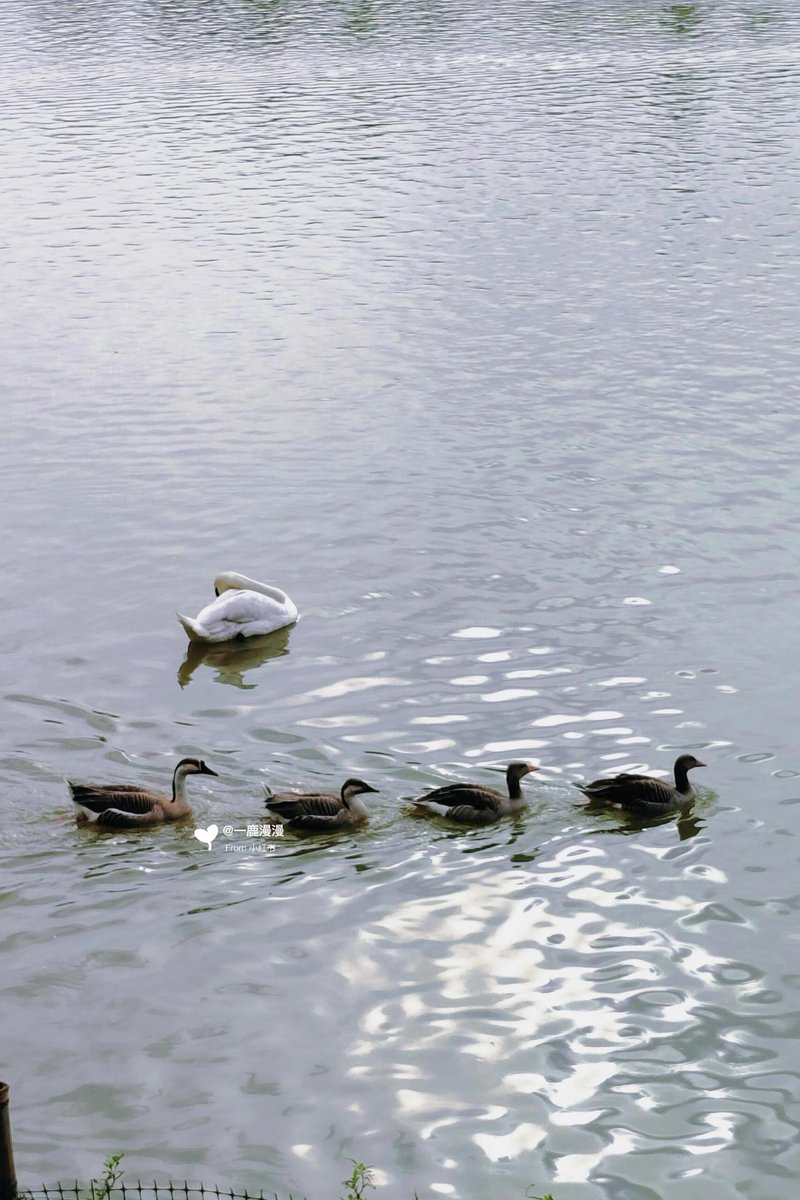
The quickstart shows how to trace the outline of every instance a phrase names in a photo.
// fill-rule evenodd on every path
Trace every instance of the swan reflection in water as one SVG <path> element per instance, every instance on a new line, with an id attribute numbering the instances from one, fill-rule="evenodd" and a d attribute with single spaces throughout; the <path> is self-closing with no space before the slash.
<path id="1" fill-rule="evenodd" d="M 196 669 L 205 663 L 217 670 L 216 681 L 244 689 L 253 689 L 257 684 L 244 682 L 244 674 L 260 666 L 270 659 L 281 657 L 289 653 L 289 639 L 293 627 L 285 627 L 270 634 L 245 640 L 211 644 L 190 641 L 185 657 L 178 670 L 178 681 L 181 688 L 188 685 Z"/>

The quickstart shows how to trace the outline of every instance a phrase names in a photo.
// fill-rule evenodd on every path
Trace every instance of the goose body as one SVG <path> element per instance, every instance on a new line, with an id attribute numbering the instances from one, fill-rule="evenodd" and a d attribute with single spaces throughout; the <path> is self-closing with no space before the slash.
<path id="1" fill-rule="evenodd" d="M 339 794 L 328 792 L 304 793 L 284 792 L 267 794 L 266 806 L 270 813 L 278 817 L 289 829 L 307 832 L 320 832 L 359 826 L 366 823 L 369 818 L 369 811 L 361 796 L 367 793 L 376 793 L 377 789 L 357 778 L 349 778 L 343 785 Z"/>
<path id="2" fill-rule="evenodd" d="M 185 780 L 190 774 L 218 775 L 201 760 L 194 758 L 184 758 L 177 764 L 173 776 L 171 796 L 138 785 L 116 784 L 85 784 L 68 781 L 78 820 L 84 823 L 90 822 L 106 828 L 136 827 L 178 820 L 191 815 L 191 808 L 185 796 Z"/>
<path id="3" fill-rule="evenodd" d="M 192 642 L 214 643 L 265 635 L 294 623 L 298 617 L 297 607 L 287 594 L 279 588 L 254 580 L 235 572 L 224 572 L 215 578 L 215 600 L 203 608 L 195 618 L 176 614 Z"/>
<path id="4" fill-rule="evenodd" d="M 638 774 L 620 774 L 614 777 L 599 779 L 587 784 L 576 784 L 589 800 L 592 808 L 619 806 L 626 810 L 647 815 L 660 815 L 686 808 L 693 800 L 695 793 L 687 775 L 690 770 L 706 765 L 692 754 L 678 756 L 674 765 L 674 784 L 666 780 Z"/>
<path id="5" fill-rule="evenodd" d="M 414 801 L 416 805 L 428 811 L 462 824 L 475 825 L 489 824 L 524 807 L 527 803 L 519 782 L 525 775 L 538 769 L 537 765 L 526 762 L 512 762 L 506 771 L 507 789 L 505 793 L 482 784 L 454 783 L 437 788 Z"/>

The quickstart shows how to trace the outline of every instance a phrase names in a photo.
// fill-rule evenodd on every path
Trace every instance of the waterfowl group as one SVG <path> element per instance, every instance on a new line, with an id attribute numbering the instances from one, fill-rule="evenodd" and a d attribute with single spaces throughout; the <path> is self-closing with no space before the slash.
<path id="1" fill-rule="evenodd" d="M 263 583 L 236 572 L 223 572 L 215 578 L 215 599 L 201 610 L 194 619 L 178 613 L 177 617 L 192 642 L 209 644 L 267 635 L 296 622 L 298 618 L 298 610 L 291 598 L 280 588 Z"/>
<path id="2" fill-rule="evenodd" d="M 68 781 L 78 820 L 93 823 L 106 828 L 119 828 L 145 826 L 178 820 L 191 815 L 191 809 L 185 794 L 185 781 L 188 776 L 198 774 L 217 776 L 216 772 L 199 759 L 188 757 L 182 759 L 174 769 L 171 796 L 137 785 L 80 783 Z"/>
<path id="3" fill-rule="evenodd" d="M 147 826 L 191 816 L 191 809 L 185 793 L 185 779 L 192 774 L 218 775 L 198 758 L 183 758 L 174 769 L 171 796 L 136 785 L 79 783 L 68 781 L 78 820 L 107 828 Z M 674 784 L 650 776 L 625 773 L 576 785 L 589 800 L 588 809 L 615 807 L 647 817 L 664 815 L 687 808 L 696 795 L 688 779 L 689 770 L 706 765 L 691 754 L 680 755 L 674 765 Z M 523 777 L 539 769 L 537 764 L 516 760 L 506 768 L 506 792 L 481 783 L 451 782 L 413 799 L 415 809 L 446 818 L 460 825 L 479 826 L 491 824 L 520 810 L 528 803 L 520 785 Z M 292 831 L 315 833 L 360 827 L 369 821 L 369 808 L 362 797 L 378 790 L 359 778 L 347 778 L 339 792 L 274 792 L 265 787 L 267 811 Z"/>
<path id="4" fill-rule="evenodd" d="M 688 778 L 689 771 L 706 765 L 691 754 L 685 754 L 678 757 L 674 764 L 674 785 L 666 780 L 644 775 L 623 773 L 609 778 L 601 778 L 586 784 L 576 784 L 590 801 L 590 808 L 618 806 L 625 810 L 645 815 L 659 815 L 677 811 L 688 806 L 694 798 L 695 792 Z"/>
<path id="5" fill-rule="evenodd" d="M 215 577 L 215 598 L 192 619 L 179 613 L 178 618 L 198 652 L 209 645 L 268 635 L 291 625 L 298 619 L 298 608 L 282 589 L 227 570 Z M 185 780 L 192 774 L 218 775 L 199 758 L 183 758 L 174 769 L 171 796 L 136 785 L 68 783 L 79 820 L 107 828 L 138 827 L 173 821 L 192 815 L 185 791 Z M 658 816 L 685 809 L 695 796 L 687 774 L 703 764 L 693 754 L 682 754 L 674 763 L 674 783 L 646 775 L 625 773 L 576 785 L 590 801 L 586 808 L 615 807 L 645 816 Z M 527 802 L 521 786 L 522 778 L 540 768 L 534 763 L 514 760 L 506 769 L 506 792 L 481 783 L 452 782 L 436 788 L 414 799 L 415 809 L 440 816 L 461 825 L 484 826 L 520 810 Z M 369 808 L 363 797 L 378 790 L 359 778 L 347 778 L 339 792 L 267 792 L 266 809 L 291 831 L 318 832 L 359 827 L 369 821 Z"/>
<path id="6" fill-rule="evenodd" d="M 361 796 L 368 793 L 376 793 L 377 789 L 357 778 L 349 778 L 344 783 L 339 794 L 328 792 L 300 793 L 290 792 L 271 793 L 267 788 L 266 806 L 269 812 L 279 818 L 289 829 L 306 832 L 319 832 L 356 827 L 366 823 L 369 818 L 369 811 Z"/>

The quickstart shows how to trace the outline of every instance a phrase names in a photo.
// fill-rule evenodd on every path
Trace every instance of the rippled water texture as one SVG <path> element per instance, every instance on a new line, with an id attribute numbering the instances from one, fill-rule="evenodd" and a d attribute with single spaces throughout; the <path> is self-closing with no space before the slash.
<path id="1" fill-rule="evenodd" d="M 562 1200 L 796 1200 L 798 1172 L 797 704 L 800 631 L 797 578 L 798 14 L 789 3 L 343 3 L 5 2 L 0 8 L 3 431 L 0 446 L 5 546 L 0 612 L 0 911 L 0 1010 L 21 1180 L 90 1177 L 107 1154 L 124 1150 L 129 1175 L 192 1178 L 330 1198 L 356 1158 L 376 1164 L 386 1197 L 518 1200 L 529 1184 Z M 177 757 L 202 754 L 221 776 L 189 780 L 198 824 L 221 827 L 210 851 L 184 826 L 98 836 L 74 826 L 65 777 L 167 785 Z M 198 612 L 223 568 L 281 584 L 299 603 L 301 622 L 263 642 L 189 653 L 174 611 Z M 684 749 L 708 762 L 692 814 L 647 824 L 581 810 L 572 781 L 635 766 L 663 773 Z M 247 837 L 247 824 L 264 820 L 263 787 L 335 787 L 354 773 L 380 789 L 368 830 L 318 839 Z M 406 800 L 447 778 L 493 780 L 520 756 L 542 764 L 525 783 L 530 809 L 491 828 L 464 831 L 412 815 Z"/>

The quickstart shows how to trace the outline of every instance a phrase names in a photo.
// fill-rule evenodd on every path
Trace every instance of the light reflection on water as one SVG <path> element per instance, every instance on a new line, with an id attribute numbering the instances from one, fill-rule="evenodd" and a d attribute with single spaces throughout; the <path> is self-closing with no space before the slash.
<path id="1" fill-rule="evenodd" d="M 796 983 L 786 949 L 796 940 L 796 711 L 795 426 L 797 260 L 790 252 L 797 181 L 797 15 L 785 6 L 453 5 L 56 5 L 41 1 L 0 11 L 7 158 L 0 214 L 5 235 L 4 432 L 0 452 L 9 543 L 0 591 L 0 672 L 3 690 L 0 988 L 21 1178 L 91 1176 L 108 1153 L 125 1149 L 131 1170 L 327 1195 L 352 1156 L 379 1165 L 393 1195 L 521 1196 L 529 1182 L 563 1200 L 693 1200 L 712 1191 L 795 1200 Z M 353 773 L 381 788 L 371 825 L 361 833 L 279 841 L 272 853 L 203 848 L 186 824 L 137 834 L 97 834 L 73 827 L 64 776 L 166 785 L 179 755 L 202 754 L 221 777 L 191 790 L 198 824 L 263 820 L 263 787 L 337 787 Z M 173 616 L 228 566 L 281 583 L 302 608 L 297 627 L 246 647 L 189 648 Z M 710 762 L 692 813 L 654 822 L 584 812 L 572 783 L 614 768 L 668 772 L 677 753 L 691 749 Z M 484 830 L 410 817 L 409 798 L 450 778 L 497 779 L 511 757 L 541 761 L 525 814 Z"/>

